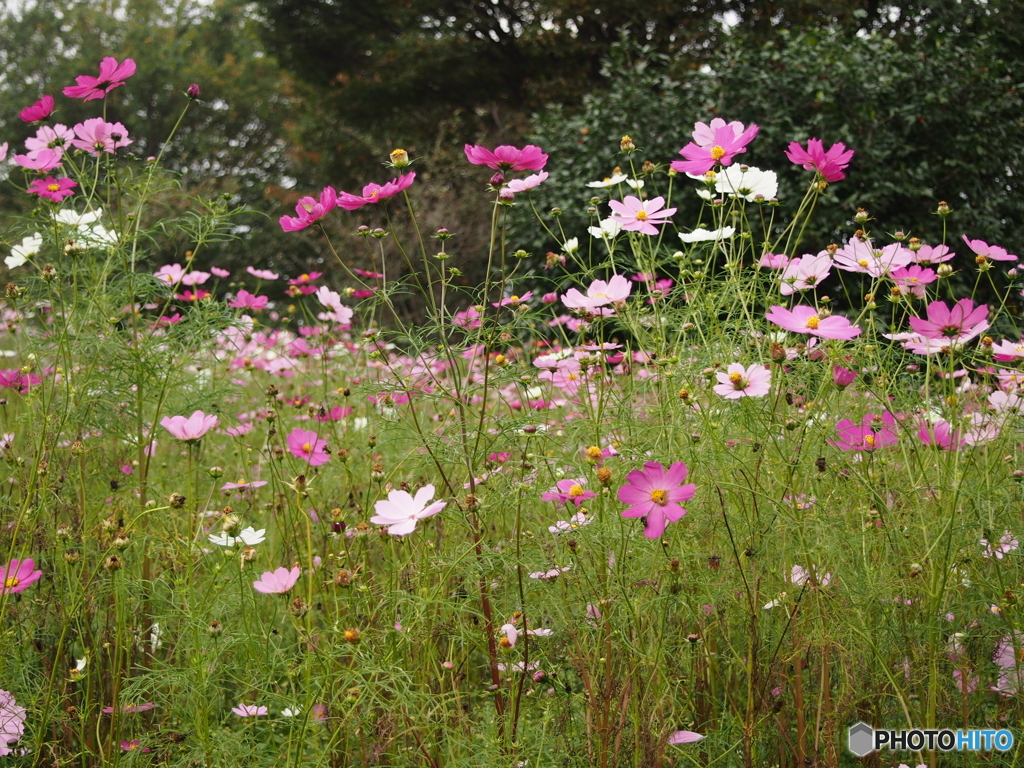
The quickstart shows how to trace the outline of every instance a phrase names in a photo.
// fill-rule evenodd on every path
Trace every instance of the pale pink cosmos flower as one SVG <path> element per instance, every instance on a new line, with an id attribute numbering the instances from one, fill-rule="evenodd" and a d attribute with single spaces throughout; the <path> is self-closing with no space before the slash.
<path id="1" fill-rule="evenodd" d="M 943 244 L 932 246 L 921 244 L 918 250 L 913 251 L 916 263 L 926 266 L 937 264 L 951 260 L 956 255 L 947 246 Z"/>
<path id="2" fill-rule="evenodd" d="M 214 266 L 210 267 L 210 271 L 215 277 L 220 278 L 225 278 L 231 275 L 230 271 Z"/>
<path id="3" fill-rule="evenodd" d="M 71 140 L 70 144 L 75 147 L 97 157 L 102 153 L 116 154 L 116 149 L 127 146 L 134 142 L 128 138 L 128 130 L 120 123 L 110 123 L 101 118 L 92 118 L 74 126 L 73 130 L 76 138 Z"/>
<path id="4" fill-rule="evenodd" d="M 120 63 L 114 57 L 105 57 L 100 64 L 99 77 L 94 77 L 85 75 L 77 76 L 76 81 L 77 85 L 65 87 L 62 91 L 64 95 L 73 98 L 81 98 L 86 101 L 103 98 L 113 89 L 124 84 L 127 79 L 136 73 L 136 63 L 129 58 Z"/>
<path id="5" fill-rule="evenodd" d="M 619 488 L 618 497 L 621 502 L 630 506 L 620 515 L 631 518 L 645 518 L 645 538 L 656 539 L 663 535 L 667 522 L 679 521 L 687 512 L 679 503 L 687 501 L 695 494 L 695 484 L 682 484 L 687 475 L 687 466 L 682 462 L 675 462 L 667 471 L 661 463 L 652 461 L 646 463 L 643 470 L 633 470 L 626 477 L 627 484 Z"/>
<path id="6" fill-rule="evenodd" d="M 73 140 L 75 136 L 73 131 L 63 124 L 56 124 L 52 126 L 40 126 L 34 137 L 25 138 L 25 146 L 31 156 L 45 149 L 52 149 L 62 154 L 63 148 Z"/>
<path id="7" fill-rule="evenodd" d="M 193 286 L 205 284 L 212 275 L 208 272 L 195 270 L 183 275 L 180 280 L 181 285 L 186 286 Z"/>
<path id="8" fill-rule="evenodd" d="M 561 574 L 572 570 L 572 565 L 564 567 L 558 567 L 545 571 L 532 572 L 528 574 L 531 579 L 536 579 L 544 581 L 554 581 Z"/>
<path id="9" fill-rule="evenodd" d="M 15 594 L 23 591 L 41 579 L 42 571 L 36 568 L 33 558 L 27 558 L 23 560 L 13 559 L 0 570 L 0 594 Z"/>
<path id="10" fill-rule="evenodd" d="M 623 230 L 634 231 L 647 235 L 658 235 L 659 231 L 655 225 L 661 225 L 676 212 L 676 208 L 664 208 L 665 199 L 659 196 L 651 200 L 643 201 L 633 195 L 627 195 L 622 202 L 610 199 L 609 204 L 613 212 L 612 219 L 618 222 Z"/>
<path id="11" fill-rule="evenodd" d="M 220 419 L 215 415 L 208 415 L 198 409 L 189 417 L 178 415 L 171 417 L 166 417 L 161 420 L 161 425 L 166 429 L 177 439 L 189 442 L 198 440 L 211 430 L 217 427 Z"/>
<path id="12" fill-rule="evenodd" d="M 431 483 L 419 489 L 414 496 L 403 490 L 393 490 L 388 494 L 388 498 L 376 501 L 374 509 L 376 513 L 370 520 L 371 523 L 388 527 L 389 535 L 404 536 L 413 533 L 419 520 L 435 515 L 444 509 L 447 503 L 443 501 L 435 501 L 431 503 L 435 493 L 435 488 Z"/>
<path id="13" fill-rule="evenodd" d="M 684 730 L 680 730 L 671 734 L 668 740 L 668 744 L 675 745 L 693 743 L 702 740 L 704 736 L 696 732 Z"/>
<path id="14" fill-rule="evenodd" d="M 0 163 L 6 160 L 9 146 L 8 142 L 0 143 Z"/>
<path id="15" fill-rule="evenodd" d="M 541 500 L 558 502 L 567 505 L 570 501 L 578 507 L 585 501 L 596 496 L 594 492 L 583 488 L 586 483 L 586 478 L 576 478 L 574 479 L 565 479 L 557 481 L 556 485 L 548 491 L 541 494 Z"/>
<path id="16" fill-rule="evenodd" d="M 789 257 L 784 254 L 780 254 L 764 253 L 760 258 L 758 262 L 758 266 L 773 269 L 785 269 L 788 265 L 790 261 Z"/>
<path id="17" fill-rule="evenodd" d="M 269 712 L 267 706 L 262 706 L 243 704 L 238 705 L 230 710 L 235 714 L 241 717 L 266 716 Z"/>
<path id="18" fill-rule="evenodd" d="M 822 573 L 816 566 L 812 566 L 809 570 L 797 565 L 793 565 L 790 574 L 790 583 L 796 586 L 802 586 L 806 585 L 812 588 L 817 587 L 826 587 L 830 585 L 832 573 Z"/>
<path id="19" fill-rule="evenodd" d="M 24 736 L 24 723 L 26 716 L 26 710 L 17 704 L 15 697 L 9 692 L 5 690 L 0 690 L 0 756 L 10 755 L 14 751 L 9 748 Z"/>
<path id="20" fill-rule="evenodd" d="M 912 316 L 907 320 L 915 332 L 926 339 L 942 340 L 951 343 L 961 343 L 979 335 L 990 326 L 987 320 L 988 305 L 974 306 L 973 300 L 966 298 L 960 300 L 951 308 L 941 301 L 936 301 L 929 304 L 927 310 L 927 320 Z"/>
<path id="21" fill-rule="evenodd" d="M 814 138 L 808 140 L 806 151 L 798 142 L 791 142 L 786 152 L 787 158 L 795 164 L 801 165 L 807 170 L 816 170 L 826 182 L 833 182 L 845 178 L 844 170 L 848 165 L 854 154 L 854 150 L 846 150 L 844 143 L 836 143 L 826 152 L 820 139 Z"/>
<path id="22" fill-rule="evenodd" d="M 410 187 L 416 176 L 415 172 L 410 172 L 382 185 L 371 183 L 364 186 L 361 196 L 341 191 L 338 195 L 338 205 L 347 210 L 355 210 L 369 204 L 373 204 L 389 198 Z"/>
<path id="23" fill-rule="evenodd" d="M 771 381 L 771 372 L 766 366 L 756 364 L 746 368 L 741 363 L 731 363 L 725 372 L 718 371 L 715 375 L 720 383 L 712 388 L 715 393 L 727 399 L 738 399 L 744 397 L 761 397 L 769 394 Z"/>
<path id="24" fill-rule="evenodd" d="M 625 301 L 631 293 L 632 283 L 622 275 L 613 275 L 610 281 L 594 280 L 588 288 L 586 297 L 574 288 L 570 288 L 562 298 L 563 303 L 566 307 L 591 311 L 606 305 Z"/>
<path id="25" fill-rule="evenodd" d="M 319 437 L 314 431 L 295 428 L 288 436 L 286 441 L 290 452 L 296 457 L 304 460 L 311 466 L 321 466 L 329 460 L 326 441 Z"/>
<path id="26" fill-rule="evenodd" d="M 172 285 L 176 285 L 180 283 L 185 274 L 185 269 L 178 263 L 165 265 L 158 269 L 153 275 L 162 281 Z"/>
<path id="27" fill-rule="evenodd" d="M 506 187 L 515 193 L 521 193 L 535 188 L 545 181 L 549 175 L 546 171 L 528 176 L 522 179 L 514 179 L 508 182 Z"/>
<path id="28" fill-rule="evenodd" d="M 548 527 L 549 533 L 557 534 L 576 530 L 593 522 L 593 518 L 588 518 L 584 512 L 577 512 L 567 521 L 558 521 L 553 525 Z"/>
<path id="29" fill-rule="evenodd" d="M 299 231 L 320 221 L 332 210 L 338 205 L 337 192 L 329 185 L 322 190 L 319 200 L 308 196 L 300 198 L 296 206 L 297 217 L 281 216 L 279 222 L 283 231 L 288 232 Z"/>
<path id="30" fill-rule="evenodd" d="M 23 109 L 19 114 L 20 119 L 27 123 L 38 122 L 45 119 L 51 115 L 54 109 L 54 98 L 49 95 L 45 95 L 32 105 Z"/>
<path id="31" fill-rule="evenodd" d="M 999 671 L 996 685 L 991 689 L 1002 694 L 1010 696 L 1018 694 L 1024 687 L 1024 661 L 1022 657 L 1024 649 L 1024 632 L 1015 631 L 1000 640 L 996 648 L 993 659 Z"/>
<path id="32" fill-rule="evenodd" d="M 266 594 L 282 594 L 288 592 L 297 582 L 301 575 L 301 569 L 296 566 L 290 569 L 280 567 L 272 571 L 264 572 L 259 580 L 253 582 L 254 590 Z"/>
<path id="33" fill-rule="evenodd" d="M 486 166 L 501 171 L 521 171 L 530 170 L 539 171 L 543 169 L 548 159 L 548 155 L 543 153 L 540 148 L 534 145 L 527 145 L 521 150 L 513 146 L 507 145 L 499 146 L 492 152 L 484 147 L 466 144 L 464 148 L 467 159 L 473 164 Z"/>
<path id="34" fill-rule="evenodd" d="M 1006 530 L 996 545 L 991 544 L 987 538 L 982 538 L 980 541 L 981 546 L 985 548 L 982 554 L 983 557 L 988 558 L 994 557 L 997 559 L 1003 559 L 1005 555 L 1019 548 L 1019 541 L 1013 535 L 1011 531 Z"/>
<path id="35" fill-rule="evenodd" d="M 873 277 L 881 277 L 907 266 L 914 261 L 913 252 L 898 243 L 890 244 L 879 250 L 874 247 L 870 239 L 862 240 L 853 236 L 843 248 L 835 252 L 834 261 L 836 267 L 848 271 L 867 274 Z"/>
<path id="36" fill-rule="evenodd" d="M 1018 256 L 1008 253 L 1006 249 L 996 245 L 990 245 L 980 239 L 976 240 L 971 240 L 964 234 L 962 238 L 969 248 L 978 256 L 986 258 L 995 261 L 1014 261 L 1018 260 Z"/>
<path id="37" fill-rule="evenodd" d="M 832 258 L 828 251 L 823 251 L 816 255 L 808 255 L 793 258 L 784 269 L 780 277 L 780 294 L 785 295 L 791 295 L 798 291 L 808 290 L 817 286 L 829 275 L 832 265 Z"/>
<path id="38" fill-rule="evenodd" d="M 280 275 L 269 270 L 256 269 L 251 266 L 247 266 L 246 269 L 247 273 L 261 280 L 266 280 L 270 281 L 277 280 Z"/>
<path id="39" fill-rule="evenodd" d="M 849 340 L 861 334 L 862 330 L 858 327 L 852 326 L 847 318 L 835 315 L 822 318 L 813 307 L 798 305 L 790 311 L 780 306 L 772 306 L 766 315 L 766 319 L 784 329 L 797 333 L 809 334 L 822 338 L 841 340 Z"/>

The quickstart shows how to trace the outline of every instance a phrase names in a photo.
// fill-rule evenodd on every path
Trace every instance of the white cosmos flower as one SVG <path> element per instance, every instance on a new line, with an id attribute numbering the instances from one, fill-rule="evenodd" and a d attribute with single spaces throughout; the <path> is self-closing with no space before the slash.
<path id="1" fill-rule="evenodd" d="M 71 226 L 80 227 L 89 227 L 98 221 L 102 215 L 103 209 L 97 207 L 94 211 L 78 214 L 74 209 L 62 209 L 57 213 L 55 218 L 60 223 Z"/>
<path id="2" fill-rule="evenodd" d="M 606 238 L 611 239 L 617 236 L 621 231 L 621 225 L 619 221 L 611 217 L 601 220 L 599 227 L 589 227 L 588 231 L 590 235 L 596 238 Z"/>
<path id="3" fill-rule="evenodd" d="M 607 188 L 621 183 L 627 179 L 626 174 L 618 173 L 606 178 L 604 180 L 591 182 L 586 185 L 590 188 Z"/>
<path id="4" fill-rule="evenodd" d="M 38 233 L 34 233 L 33 235 L 23 238 L 21 244 L 12 246 L 11 255 L 5 258 L 5 263 L 8 268 L 12 269 L 22 265 L 38 253 L 42 246 L 42 236 Z"/>
<path id="5" fill-rule="evenodd" d="M 250 546 L 254 546 L 263 543 L 266 539 L 265 535 L 266 531 L 265 529 L 256 530 L 250 526 L 240 532 L 237 537 L 233 537 L 225 533 L 219 534 L 209 534 L 209 540 L 214 544 L 226 547 L 233 547 L 240 543 Z"/>
<path id="6" fill-rule="evenodd" d="M 299 715 L 301 710 L 289 708 L 282 709 L 281 714 L 282 717 L 295 717 Z"/>
<path id="7" fill-rule="evenodd" d="M 680 233 L 679 236 L 682 241 L 686 243 L 692 243 L 704 241 L 715 241 L 727 239 L 735 234 L 735 228 L 727 226 L 721 229 L 711 230 L 701 227 L 690 233 Z"/>
<path id="8" fill-rule="evenodd" d="M 766 201 L 776 196 L 778 191 L 777 174 L 773 171 L 762 171 L 757 168 L 749 166 L 744 170 L 742 166 L 734 165 L 725 168 L 717 174 L 716 189 L 719 194 L 742 198 L 749 202 L 754 202 L 759 195 Z"/>
<path id="9" fill-rule="evenodd" d="M 645 183 L 643 180 L 629 179 L 626 182 L 626 184 L 635 190 L 640 190 L 644 187 Z"/>
<path id="10" fill-rule="evenodd" d="M 574 253 L 579 250 L 579 243 L 578 238 L 574 237 L 567 240 L 563 245 L 563 249 L 564 253 L 570 254 Z"/>

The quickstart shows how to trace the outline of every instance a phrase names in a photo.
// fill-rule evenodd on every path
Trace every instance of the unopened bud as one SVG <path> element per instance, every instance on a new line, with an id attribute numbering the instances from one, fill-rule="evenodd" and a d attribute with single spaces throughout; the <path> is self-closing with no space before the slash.
<path id="1" fill-rule="evenodd" d="M 634 143 L 631 138 L 627 135 L 622 137 L 620 141 L 620 151 L 627 153 L 633 152 L 636 148 Z"/>
<path id="2" fill-rule="evenodd" d="M 395 168 L 406 168 L 410 163 L 407 151 L 403 149 L 395 149 L 390 154 L 391 165 Z"/>
<path id="3" fill-rule="evenodd" d="M 201 94 L 201 90 L 199 84 L 193 83 L 188 86 L 186 93 L 189 98 L 194 100 L 198 100 Z"/>

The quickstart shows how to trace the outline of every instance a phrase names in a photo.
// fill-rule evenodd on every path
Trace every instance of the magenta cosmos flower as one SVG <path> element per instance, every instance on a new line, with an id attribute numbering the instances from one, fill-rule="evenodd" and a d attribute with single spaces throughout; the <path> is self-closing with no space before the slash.
<path id="1" fill-rule="evenodd" d="M 542 501 L 553 501 L 567 504 L 572 501 L 578 508 L 585 500 L 596 497 L 595 493 L 584 488 L 586 481 L 583 477 L 573 479 L 564 479 L 557 482 L 556 486 L 541 495 Z"/>
<path id="2" fill-rule="evenodd" d="M 43 572 L 35 567 L 34 559 L 28 558 L 23 560 L 13 559 L 0 571 L 0 594 L 12 594 L 22 592 L 41 578 Z"/>
<path id="3" fill-rule="evenodd" d="M 219 420 L 216 415 L 208 415 L 198 410 L 188 417 L 179 415 L 171 417 L 166 417 L 161 420 L 161 425 L 166 429 L 177 439 L 189 442 L 198 440 L 212 429 L 218 426 Z"/>
<path id="4" fill-rule="evenodd" d="M 68 86 L 63 89 L 63 95 L 73 98 L 81 98 L 86 101 L 102 98 L 113 89 L 124 84 L 126 80 L 136 73 L 136 63 L 129 58 L 120 63 L 113 57 L 105 57 L 101 62 L 98 78 L 85 75 L 75 77 L 77 86 Z"/>
<path id="5" fill-rule="evenodd" d="M 543 153 L 540 148 L 534 145 L 528 145 L 521 149 L 508 145 L 497 146 L 493 152 L 484 147 L 466 144 L 464 148 L 466 156 L 471 164 L 482 165 L 501 171 L 523 171 L 528 170 L 539 171 L 544 168 L 548 159 L 548 155 Z"/>
<path id="6" fill-rule="evenodd" d="M 716 377 L 720 383 L 713 388 L 715 393 L 727 399 L 738 399 L 744 397 L 759 397 L 767 395 L 770 391 L 771 375 L 770 370 L 763 365 L 753 365 L 747 368 L 737 362 L 729 365 L 726 372 L 716 372 Z"/>
<path id="7" fill-rule="evenodd" d="M 990 326 L 987 320 L 988 310 L 987 305 L 974 306 L 973 299 L 961 299 L 951 308 L 941 301 L 936 301 L 929 304 L 927 310 L 927 320 L 912 316 L 908 320 L 916 334 L 928 339 L 939 339 L 960 342 L 974 338 Z"/>
<path id="8" fill-rule="evenodd" d="M 634 196 L 625 196 L 624 201 L 610 200 L 609 205 L 613 212 L 612 219 L 620 224 L 622 229 L 628 231 L 636 231 L 642 234 L 651 235 L 656 235 L 660 232 L 655 225 L 661 225 L 676 212 L 676 208 L 664 209 L 665 198 L 659 196 L 651 200 L 643 201 Z"/>
<path id="9" fill-rule="evenodd" d="M 390 535 L 400 536 L 409 535 L 414 531 L 419 520 L 432 516 L 444 509 L 446 501 L 432 501 L 436 490 L 431 483 L 418 490 L 414 496 L 403 490 L 392 490 L 386 499 L 378 500 L 375 504 L 375 514 L 369 522 L 387 527 Z"/>
<path id="10" fill-rule="evenodd" d="M 570 288 L 562 298 L 563 303 L 567 308 L 591 311 L 610 304 L 624 302 L 632 291 L 632 283 L 626 278 L 620 275 L 613 275 L 610 281 L 594 280 L 588 288 L 586 297 L 575 288 Z"/>
<path id="11" fill-rule="evenodd" d="M 24 723 L 26 715 L 26 710 L 17 704 L 14 696 L 8 691 L 0 690 L 0 756 L 6 756 L 13 753 L 9 747 L 20 740 L 24 734 Z"/>
<path id="12" fill-rule="evenodd" d="M 273 571 L 264 572 L 258 580 L 253 582 L 254 590 L 266 594 L 282 594 L 288 592 L 297 582 L 301 574 L 301 569 L 297 566 L 290 569 L 280 567 Z"/>
<path id="13" fill-rule="evenodd" d="M 314 198 L 308 196 L 300 198 L 296 206 L 297 217 L 284 216 L 280 217 L 279 222 L 283 231 L 289 232 L 301 230 L 321 220 L 332 210 L 337 206 L 337 193 L 333 188 L 328 186 L 322 190 L 319 201 Z"/>
<path id="14" fill-rule="evenodd" d="M 713 129 L 713 137 L 708 130 L 698 130 L 702 124 L 698 124 L 693 133 L 695 140 L 684 147 L 678 152 L 686 159 L 682 161 L 673 161 L 670 166 L 678 172 L 704 175 L 718 164 L 729 166 L 737 154 L 744 153 L 748 144 L 756 137 L 759 127 L 754 123 L 744 130 L 736 131 L 744 126 L 738 123 L 723 124 Z"/>
<path id="15" fill-rule="evenodd" d="M 837 440 L 826 440 L 831 445 L 843 451 L 868 451 L 883 447 L 895 445 L 898 441 L 895 418 L 890 412 L 886 412 L 880 416 L 873 414 L 866 414 L 859 425 L 848 419 L 841 420 L 836 424 Z"/>
<path id="16" fill-rule="evenodd" d="M 30 106 L 23 109 L 19 114 L 20 119 L 27 123 L 39 122 L 50 116 L 54 109 L 54 97 L 47 95 L 43 95 L 37 102 Z"/>
<path id="17" fill-rule="evenodd" d="M 766 319 L 784 329 L 793 332 L 813 335 L 822 338 L 841 340 L 848 340 L 860 335 L 862 329 L 851 325 L 847 318 L 839 316 L 830 316 L 822 318 L 813 307 L 798 305 L 790 311 L 780 306 L 772 306 L 766 315 Z"/>
<path id="18" fill-rule="evenodd" d="M 415 172 L 410 172 L 384 184 L 383 186 L 373 183 L 364 186 L 362 196 L 356 195 L 342 191 L 338 197 L 338 205 L 347 210 L 355 210 L 369 204 L 377 203 L 395 195 L 411 186 L 416 176 Z"/>
<path id="19" fill-rule="evenodd" d="M 74 188 L 78 186 L 76 182 L 67 177 L 56 179 L 52 177 L 47 177 L 44 179 L 37 179 L 30 184 L 27 190 L 28 194 L 37 194 L 42 198 L 48 199 L 59 203 L 65 198 L 74 194 Z"/>
<path id="20" fill-rule="evenodd" d="M 854 150 L 846 150 L 844 143 L 836 143 L 826 152 L 820 139 L 814 138 L 808 140 L 806 151 L 798 142 L 791 142 L 786 153 L 788 159 L 795 164 L 800 165 L 807 170 L 816 170 L 826 182 L 833 182 L 845 178 L 844 170 L 848 165 L 854 154 Z"/>
<path id="21" fill-rule="evenodd" d="M 313 431 L 296 428 L 287 436 L 287 444 L 290 452 L 295 456 L 306 461 L 311 466 L 321 466 L 329 460 L 326 441 L 322 439 Z"/>
<path id="22" fill-rule="evenodd" d="M 656 539 L 662 535 L 668 521 L 675 522 L 685 516 L 686 510 L 679 504 L 692 498 L 695 492 L 695 484 L 682 484 L 687 475 L 687 466 L 682 462 L 673 463 L 667 472 L 661 463 L 652 461 L 645 464 L 644 470 L 633 470 L 626 477 L 627 484 L 619 488 L 618 499 L 629 507 L 621 513 L 623 517 L 636 518 L 645 518 L 645 538 Z"/>
<path id="23" fill-rule="evenodd" d="M 243 717 L 266 716 L 269 712 L 267 706 L 262 706 L 243 704 L 232 708 L 231 711 L 238 716 Z"/>

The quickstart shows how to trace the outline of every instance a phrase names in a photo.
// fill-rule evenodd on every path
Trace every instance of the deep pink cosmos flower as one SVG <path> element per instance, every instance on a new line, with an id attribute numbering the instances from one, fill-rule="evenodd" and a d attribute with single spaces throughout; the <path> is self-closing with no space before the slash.
<path id="1" fill-rule="evenodd" d="M 49 95 L 45 95 L 32 105 L 23 109 L 19 114 L 20 119 L 27 123 L 39 122 L 50 116 L 54 109 L 54 98 Z"/>
<path id="2" fill-rule="evenodd" d="M 166 417 L 161 420 L 161 425 L 166 429 L 177 439 L 189 442 L 198 440 L 219 424 L 219 418 L 215 415 L 208 415 L 198 410 L 188 417 L 178 415 L 171 417 Z"/>
<path id="3" fill-rule="evenodd" d="M 793 332 L 813 335 L 822 338 L 841 340 L 849 340 L 859 335 L 863 331 L 858 327 L 852 326 L 847 318 L 839 316 L 830 316 L 822 318 L 813 307 L 798 305 L 790 311 L 780 306 L 772 306 L 766 315 L 766 319 L 778 326 Z"/>
<path id="4" fill-rule="evenodd" d="M 843 451 L 869 451 L 894 445 L 898 442 L 895 417 L 887 411 L 880 416 L 873 414 L 866 414 L 859 425 L 848 419 L 841 420 L 836 424 L 837 440 L 826 440 L 831 445 Z"/>
<path id="5" fill-rule="evenodd" d="M 37 194 L 42 198 L 48 199 L 54 202 L 60 202 L 65 198 L 74 194 L 74 188 L 78 186 L 76 182 L 67 177 L 56 179 L 52 177 L 47 177 L 44 179 L 39 179 L 32 181 L 27 190 L 28 194 Z"/>
<path id="6" fill-rule="evenodd" d="M 0 594 L 12 594 L 22 592 L 41 578 L 43 572 L 35 567 L 34 559 L 27 558 L 23 560 L 13 559 L 0 570 Z"/>
<path id="7" fill-rule="evenodd" d="M 280 567 L 272 571 L 264 572 L 259 580 L 253 582 L 254 590 L 266 594 L 282 594 L 288 592 L 297 582 L 301 574 L 301 569 L 297 566 L 290 569 Z"/>
<path id="8" fill-rule="evenodd" d="M 901 292 L 923 300 L 926 296 L 926 286 L 938 279 L 935 270 L 923 267 L 918 264 L 913 264 L 908 267 L 903 267 L 892 272 L 890 277 Z"/>
<path id="9" fill-rule="evenodd" d="M 528 170 L 539 171 L 544 168 L 548 159 L 548 155 L 543 153 L 540 148 L 534 145 L 527 145 L 521 150 L 513 146 L 505 145 L 499 146 L 492 152 L 484 147 L 466 144 L 464 148 L 467 159 L 473 164 L 486 166 L 501 171 L 523 171 Z"/>
<path id="10" fill-rule="evenodd" d="M 326 441 L 318 437 L 317 432 L 296 428 L 287 436 L 287 444 L 290 452 L 295 456 L 306 461 L 312 466 L 319 466 L 324 464 L 330 459 L 326 450 L 327 446 Z"/>
<path id="11" fill-rule="evenodd" d="M 845 178 L 844 170 L 848 165 L 854 154 L 854 150 L 846 150 L 844 143 L 836 143 L 826 152 L 820 139 L 813 138 L 808 141 L 806 151 L 798 142 L 791 142 L 786 153 L 788 159 L 795 164 L 801 165 L 807 170 L 816 170 L 826 182 L 833 182 Z"/>
<path id="12" fill-rule="evenodd" d="M 89 119 L 74 126 L 73 130 L 76 138 L 70 141 L 71 145 L 97 157 L 103 152 L 115 154 L 117 148 L 128 146 L 134 142 L 128 138 L 128 130 L 120 123 L 110 123 L 99 117 Z"/>
<path id="13" fill-rule="evenodd" d="M 634 231 L 648 235 L 656 235 L 660 232 L 655 225 L 661 225 L 676 212 L 676 208 L 664 209 L 665 198 L 659 196 L 651 200 L 643 201 L 634 196 L 630 195 L 625 197 L 624 201 L 610 200 L 609 205 L 613 212 L 612 219 L 618 222 L 623 230 Z"/>
<path id="14" fill-rule="evenodd" d="M 965 441 L 959 430 L 954 430 L 947 421 L 940 419 L 931 424 L 923 420 L 918 433 L 918 438 L 926 445 L 930 445 L 946 451 L 956 450 L 965 445 Z"/>
<path id="15" fill-rule="evenodd" d="M 240 308 L 258 311 L 266 308 L 269 302 L 269 297 L 265 296 L 258 296 L 250 293 L 244 289 L 240 289 L 234 298 L 227 306 L 234 308 Z"/>
<path id="16" fill-rule="evenodd" d="M 854 371 L 838 365 L 833 367 L 833 381 L 839 388 L 844 389 L 852 384 L 858 374 Z"/>
<path id="17" fill-rule="evenodd" d="M 650 539 L 657 539 L 662 535 L 668 521 L 675 522 L 685 516 L 686 510 L 679 504 L 692 498 L 695 493 L 695 484 L 682 484 L 687 475 L 687 466 L 682 462 L 676 462 L 666 471 L 661 462 L 646 462 L 644 470 L 633 470 L 626 477 L 627 484 L 619 488 L 618 499 L 629 507 L 621 513 L 623 517 L 635 518 L 642 517 L 646 520 L 644 535 Z"/>
<path id="18" fill-rule="evenodd" d="M 594 280 L 588 288 L 586 297 L 574 288 L 570 288 L 562 298 L 563 303 L 567 308 L 591 311 L 608 305 L 625 301 L 631 293 L 632 283 L 626 278 L 620 275 L 613 275 L 610 281 Z"/>
<path id="19" fill-rule="evenodd" d="M 386 183 L 382 186 L 375 183 L 366 184 L 363 189 L 362 196 L 356 195 L 342 191 L 338 194 L 338 205 L 347 210 L 355 210 L 369 204 L 377 203 L 395 195 L 411 186 L 416 176 L 415 172 L 411 172 Z"/>
<path id="20" fill-rule="evenodd" d="M 371 523 L 388 527 L 388 534 L 398 536 L 404 536 L 413 533 L 418 521 L 434 515 L 443 510 L 447 503 L 443 501 L 431 501 L 435 494 L 435 488 L 431 483 L 419 489 L 414 496 L 403 490 L 393 490 L 388 494 L 388 498 L 376 501 L 374 509 L 376 513 L 370 520 Z"/>
<path id="21" fill-rule="evenodd" d="M 8 691 L 0 690 L 0 756 L 6 756 L 12 754 L 11 745 L 19 741 L 24 734 L 24 723 L 26 716 L 26 710 L 17 704 L 14 696 Z"/>
<path id="22" fill-rule="evenodd" d="M 328 186 L 322 190 L 319 201 L 309 196 L 300 198 L 296 206 L 297 217 L 284 216 L 280 217 L 279 222 L 283 231 L 288 232 L 299 231 L 321 220 L 332 210 L 337 206 L 337 193 L 333 188 Z"/>
<path id="23" fill-rule="evenodd" d="M 728 366 L 726 372 L 717 372 L 716 376 L 719 382 L 713 389 L 715 393 L 727 399 L 738 399 L 744 397 L 759 397 L 767 395 L 770 390 L 771 376 L 770 370 L 763 365 L 753 365 L 748 368 L 739 363 L 733 363 Z"/>
<path id="24" fill-rule="evenodd" d="M 585 478 L 557 480 L 556 486 L 541 495 L 542 501 L 550 501 L 559 502 L 565 505 L 572 501 L 578 508 L 585 500 L 596 497 L 595 493 L 584 488 L 586 482 Z"/>
<path id="25" fill-rule="evenodd" d="M 230 710 L 235 714 L 241 717 L 266 716 L 269 712 L 267 706 L 262 706 L 243 704 L 238 705 Z"/>
<path id="26" fill-rule="evenodd" d="M 996 245 L 990 245 L 980 240 L 971 240 L 966 235 L 962 235 L 963 239 L 967 245 L 977 256 L 996 261 L 1016 261 L 1018 256 L 1008 253 L 1006 249 Z"/>
<path id="27" fill-rule="evenodd" d="M 120 63 L 113 57 L 105 57 L 101 62 L 98 78 L 85 75 L 75 77 L 77 86 L 68 86 L 63 89 L 63 95 L 73 98 L 81 98 L 86 101 L 102 98 L 113 89 L 124 84 L 126 80 L 136 73 L 136 63 L 129 58 Z"/>
<path id="28" fill-rule="evenodd" d="M 727 124 L 715 128 L 713 137 L 709 137 L 702 131 L 698 140 L 698 130 L 693 131 L 695 140 L 681 149 L 680 154 L 686 159 L 682 161 L 673 161 L 670 166 L 678 172 L 702 175 L 719 164 L 729 166 L 737 154 L 744 153 L 748 144 L 756 137 L 759 127 L 754 123 L 737 135 L 736 124 Z M 698 143 L 702 139 L 707 143 Z"/>
<path id="29" fill-rule="evenodd" d="M 954 342 L 962 342 L 977 336 L 990 326 L 987 320 L 988 310 L 987 305 L 974 306 L 973 299 L 961 299 L 951 308 L 941 301 L 932 302 L 927 309 L 927 320 L 912 316 L 908 320 L 915 333 L 927 339 L 939 339 Z"/>

